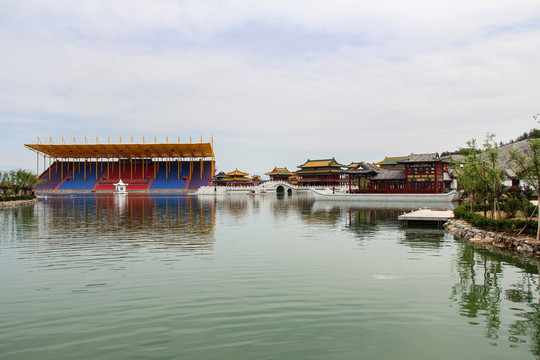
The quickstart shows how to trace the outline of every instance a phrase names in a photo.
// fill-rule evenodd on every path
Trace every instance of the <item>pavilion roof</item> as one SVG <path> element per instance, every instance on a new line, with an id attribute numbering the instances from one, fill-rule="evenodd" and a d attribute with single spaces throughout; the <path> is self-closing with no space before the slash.
<path id="1" fill-rule="evenodd" d="M 390 157 L 386 156 L 382 161 L 376 162 L 372 165 L 378 166 L 383 165 L 391 165 L 399 163 L 409 159 L 409 156 L 402 156 Z"/>
<path id="2" fill-rule="evenodd" d="M 370 180 L 402 180 L 406 179 L 404 170 L 379 170 L 381 171 Z"/>
<path id="3" fill-rule="evenodd" d="M 238 170 L 238 169 L 235 170 L 226 174 L 226 176 L 230 177 L 237 176 L 247 176 L 250 174 Z"/>
<path id="4" fill-rule="evenodd" d="M 297 171 L 296 174 L 318 174 L 337 173 L 342 173 L 342 172 L 341 168 L 335 169 L 331 169 L 325 168 L 327 169 L 320 169 L 314 170 L 307 168 L 309 169 L 302 169 Z"/>
<path id="5" fill-rule="evenodd" d="M 228 182 L 233 181 L 251 181 L 251 179 L 245 177 L 239 176 L 229 176 L 227 177 L 222 179 L 222 181 Z"/>
<path id="6" fill-rule="evenodd" d="M 308 159 L 304 164 L 298 166 L 298 167 L 303 168 L 309 168 L 316 167 L 314 168 L 323 167 L 335 167 L 340 168 L 343 166 L 337 162 L 334 158 L 330 158 L 332 159 L 326 159 L 312 160 Z"/>
<path id="7" fill-rule="evenodd" d="M 132 159 L 141 158 L 214 158 L 213 146 L 212 143 L 203 143 L 201 138 L 201 143 L 169 143 L 168 141 L 164 143 L 158 143 L 154 137 L 154 143 L 146 143 L 143 136 L 143 143 L 134 143 L 132 138 L 129 143 L 122 143 L 121 138 L 115 143 L 111 143 L 108 138 L 106 143 L 102 143 L 96 138 L 93 143 L 88 143 L 86 138 L 78 144 L 74 138 L 66 143 L 63 138 L 55 144 L 50 137 L 46 142 L 41 142 L 38 136 L 32 143 L 25 144 L 25 147 L 49 157 L 59 159 L 85 159 L 108 158 L 128 158 Z"/>
<path id="8" fill-rule="evenodd" d="M 291 176 L 295 173 L 293 173 L 286 168 L 287 167 L 281 168 L 276 167 L 270 172 L 264 174 L 269 176 L 276 175 L 280 175 Z"/>

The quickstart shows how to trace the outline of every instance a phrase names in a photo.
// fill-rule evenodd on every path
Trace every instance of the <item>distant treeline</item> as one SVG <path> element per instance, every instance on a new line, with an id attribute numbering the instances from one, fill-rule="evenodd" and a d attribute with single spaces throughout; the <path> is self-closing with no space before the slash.
<path id="1" fill-rule="evenodd" d="M 499 146 L 502 146 L 525 140 L 533 139 L 537 139 L 540 138 L 540 129 L 533 128 L 529 132 L 525 132 L 521 135 L 514 139 L 510 140 L 506 143 L 502 141 L 499 142 Z M 466 156 L 470 150 L 471 149 L 464 148 L 460 148 L 457 150 L 452 152 L 446 151 L 442 152 L 440 155 L 441 157 L 445 156 L 454 155 L 464 155 Z"/>
<path id="2" fill-rule="evenodd" d="M 535 128 L 533 130 L 532 128 L 529 132 L 525 132 L 514 140 L 511 140 L 506 144 L 511 143 L 518 142 L 524 140 L 535 139 L 540 138 L 540 130 Z M 504 145 L 506 145 L 501 142 L 500 144 Z"/>

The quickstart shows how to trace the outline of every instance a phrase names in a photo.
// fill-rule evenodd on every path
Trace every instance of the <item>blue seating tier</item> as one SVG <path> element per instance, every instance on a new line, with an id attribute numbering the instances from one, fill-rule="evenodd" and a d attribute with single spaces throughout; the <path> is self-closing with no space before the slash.
<path id="1" fill-rule="evenodd" d="M 84 178 L 84 164 L 85 163 L 81 162 L 76 165 L 75 170 L 66 178 L 58 188 L 64 190 L 91 190 L 95 185 L 97 181 L 96 178 L 96 162 L 88 162 L 86 165 L 86 181 Z M 97 166 L 97 178 L 99 179 L 104 171 L 101 170 L 101 166 Z"/>
<path id="2" fill-rule="evenodd" d="M 169 162 L 169 172 L 168 177 L 166 172 L 167 164 L 164 162 L 159 162 L 158 165 L 159 170 L 158 171 L 155 178 L 152 182 L 150 189 L 185 189 L 187 181 L 189 174 L 189 163 L 184 162 L 181 164 L 180 179 L 178 181 L 178 170 L 179 170 L 177 162 Z"/>

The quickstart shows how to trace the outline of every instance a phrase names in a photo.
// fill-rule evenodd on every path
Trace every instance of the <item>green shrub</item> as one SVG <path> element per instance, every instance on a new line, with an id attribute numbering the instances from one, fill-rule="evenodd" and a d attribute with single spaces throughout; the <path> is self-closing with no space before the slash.
<path id="1" fill-rule="evenodd" d="M 488 218 L 476 213 L 467 212 L 467 204 L 463 204 L 454 209 L 454 215 L 456 219 L 463 219 L 473 226 L 489 231 L 506 232 L 511 232 L 516 233 L 525 227 L 524 233 L 531 235 L 535 235 L 537 230 L 538 225 L 537 221 L 531 220 L 526 221 L 524 220 L 496 219 Z"/>
<path id="2" fill-rule="evenodd" d="M 529 201 L 527 200 L 525 200 L 522 206 L 522 209 L 523 215 L 527 217 L 531 216 L 531 215 L 535 209 L 536 206 Z"/>
<path id="3" fill-rule="evenodd" d="M 25 200 L 31 200 L 37 198 L 33 195 L 28 195 L 22 196 L 0 196 L 0 202 L 8 201 Z"/>

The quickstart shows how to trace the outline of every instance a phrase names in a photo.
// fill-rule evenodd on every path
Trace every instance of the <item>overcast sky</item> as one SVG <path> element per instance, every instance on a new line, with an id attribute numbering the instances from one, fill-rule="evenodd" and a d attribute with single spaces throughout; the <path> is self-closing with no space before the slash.
<path id="1" fill-rule="evenodd" d="M 257 1 L 95 0 L 1 0 L 0 11 L 0 169 L 25 168 L 36 170 L 36 155 L 23 146 L 36 138 L 69 139 L 130 139 L 177 139 L 209 142 L 212 134 L 218 170 L 229 171 L 236 169 L 259 175 L 284 165 L 293 171 L 308 159 L 333 157 L 342 164 L 358 161 L 379 161 L 385 157 L 456 149 L 472 138 L 483 139 L 488 131 L 497 134 L 497 142 L 509 140 L 538 125 L 532 116 L 540 111 L 540 0 L 502 0 L 407 0 Z"/>

